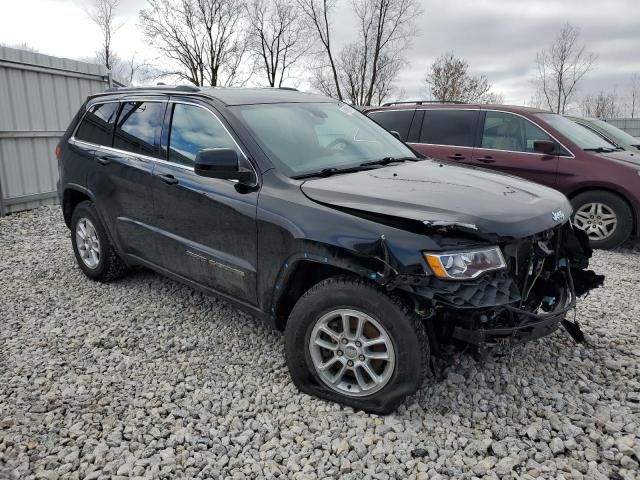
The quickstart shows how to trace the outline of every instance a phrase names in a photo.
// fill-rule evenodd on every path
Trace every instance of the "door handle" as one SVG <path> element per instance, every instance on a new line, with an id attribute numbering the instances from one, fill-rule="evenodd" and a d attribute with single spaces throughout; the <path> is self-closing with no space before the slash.
<path id="1" fill-rule="evenodd" d="M 456 154 L 449 155 L 448 158 L 455 160 L 460 160 L 465 159 L 465 156 L 463 154 L 459 153 L 454 153 Z"/>
<path id="2" fill-rule="evenodd" d="M 484 156 L 486 157 L 481 157 L 477 159 L 478 161 L 489 164 L 490 163 L 495 163 L 496 161 L 493 157 L 489 156 Z"/>
<path id="3" fill-rule="evenodd" d="M 166 175 L 159 175 L 158 177 L 165 183 L 169 185 L 174 185 L 178 183 L 178 179 L 176 179 L 173 175 L 169 174 L 164 174 Z"/>
<path id="4" fill-rule="evenodd" d="M 100 156 L 96 157 L 99 164 L 105 166 L 109 165 L 111 162 L 111 158 L 107 156 Z"/>

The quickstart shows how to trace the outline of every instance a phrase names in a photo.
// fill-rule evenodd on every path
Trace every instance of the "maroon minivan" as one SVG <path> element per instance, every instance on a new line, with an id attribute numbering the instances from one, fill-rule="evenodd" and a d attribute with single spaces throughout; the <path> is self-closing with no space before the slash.
<path id="1" fill-rule="evenodd" d="M 632 235 L 637 236 L 640 219 L 640 154 L 623 151 L 589 130 L 560 115 L 533 108 L 499 105 L 448 104 L 423 102 L 389 104 L 367 109 L 364 113 L 391 132 L 396 132 L 401 139 L 423 154 L 440 160 L 458 162 L 512 174 L 558 189 L 570 199 L 574 209 L 574 224 L 587 232 L 594 247 L 607 249 L 620 245 Z"/>

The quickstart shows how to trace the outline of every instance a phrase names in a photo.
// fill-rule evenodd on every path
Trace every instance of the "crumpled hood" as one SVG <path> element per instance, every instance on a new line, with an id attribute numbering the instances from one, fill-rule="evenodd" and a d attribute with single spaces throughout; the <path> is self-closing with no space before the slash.
<path id="1" fill-rule="evenodd" d="M 640 150 L 636 153 L 628 151 L 615 151 L 617 152 L 603 153 L 598 154 L 610 159 L 637 167 L 640 167 Z"/>
<path id="2" fill-rule="evenodd" d="M 312 200 L 328 205 L 420 221 L 435 227 L 458 227 L 475 230 L 479 233 L 505 237 L 522 238 L 554 227 L 569 219 L 572 209 L 570 203 L 563 194 L 552 189 L 513 176 L 495 173 L 482 169 L 448 164 L 430 160 L 425 160 L 389 166 L 383 168 L 306 181 L 300 188 Z"/>

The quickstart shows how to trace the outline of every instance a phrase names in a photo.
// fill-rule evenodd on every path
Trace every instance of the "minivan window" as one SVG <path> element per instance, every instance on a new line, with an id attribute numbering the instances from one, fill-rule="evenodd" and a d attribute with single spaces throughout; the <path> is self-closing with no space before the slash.
<path id="1" fill-rule="evenodd" d="M 158 157 L 160 138 L 165 108 L 166 104 L 163 102 L 146 102 L 137 101 L 124 103 L 118 118 L 115 131 L 114 142 L 114 148 L 122 149 L 128 152 L 154 157 Z"/>
<path id="2" fill-rule="evenodd" d="M 296 175 L 320 170 L 326 168 L 339 168 L 355 166 L 365 162 L 378 160 L 389 157 L 400 158 L 416 158 L 413 152 L 400 141 L 372 120 L 346 104 L 337 103 L 286 103 L 247 105 L 232 107 L 252 133 L 261 147 L 278 167 L 289 175 Z"/>
<path id="3" fill-rule="evenodd" d="M 199 151 L 206 148 L 231 148 L 237 150 L 236 144 L 220 122 L 213 114 L 203 108 L 191 105 L 174 104 L 169 141 L 169 153 L 168 160 L 182 165 L 191 166 L 195 163 L 196 156 Z"/>
<path id="4" fill-rule="evenodd" d="M 395 131 L 399 133 L 400 137 L 403 141 L 407 141 L 409 131 L 415 110 L 387 110 L 371 112 L 369 115 L 374 121 L 389 131 Z"/>
<path id="5" fill-rule="evenodd" d="M 89 108 L 78 128 L 75 137 L 76 139 L 104 146 L 111 146 L 113 130 L 113 127 L 117 113 L 120 104 L 116 102 L 111 103 L 97 104 Z"/>
<path id="6" fill-rule="evenodd" d="M 534 142 L 537 140 L 543 140 L 554 141 L 551 137 L 540 128 L 528 120 L 519 116 L 505 112 L 487 111 L 482 136 L 481 147 L 487 149 L 521 152 L 534 153 Z"/>
<path id="7" fill-rule="evenodd" d="M 420 136 L 420 143 L 424 143 L 438 145 L 445 145 L 473 147 L 475 143 L 475 132 L 478 115 L 478 111 L 466 110 L 442 109 L 444 110 L 425 110 L 425 113 Z"/>
<path id="8" fill-rule="evenodd" d="M 618 142 L 622 144 L 635 145 L 639 144 L 638 140 L 619 128 L 611 124 L 599 119 L 589 120 L 597 126 L 602 130 L 607 133 L 609 137 Z M 588 127 L 588 123 L 587 125 L 582 125 Z"/>
<path id="9" fill-rule="evenodd" d="M 600 148 L 607 149 L 615 149 L 615 146 L 590 130 L 572 121 L 565 117 L 551 113 L 538 113 L 536 116 L 566 137 L 581 149 L 596 149 Z"/>

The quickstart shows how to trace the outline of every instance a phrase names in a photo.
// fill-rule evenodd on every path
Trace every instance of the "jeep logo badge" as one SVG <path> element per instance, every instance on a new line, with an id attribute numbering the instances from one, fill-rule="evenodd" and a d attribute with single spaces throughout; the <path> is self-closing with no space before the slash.
<path id="1" fill-rule="evenodd" d="M 553 220 L 556 222 L 560 221 L 565 219 L 565 215 L 563 211 L 562 210 L 558 210 L 551 213 Z"/>

